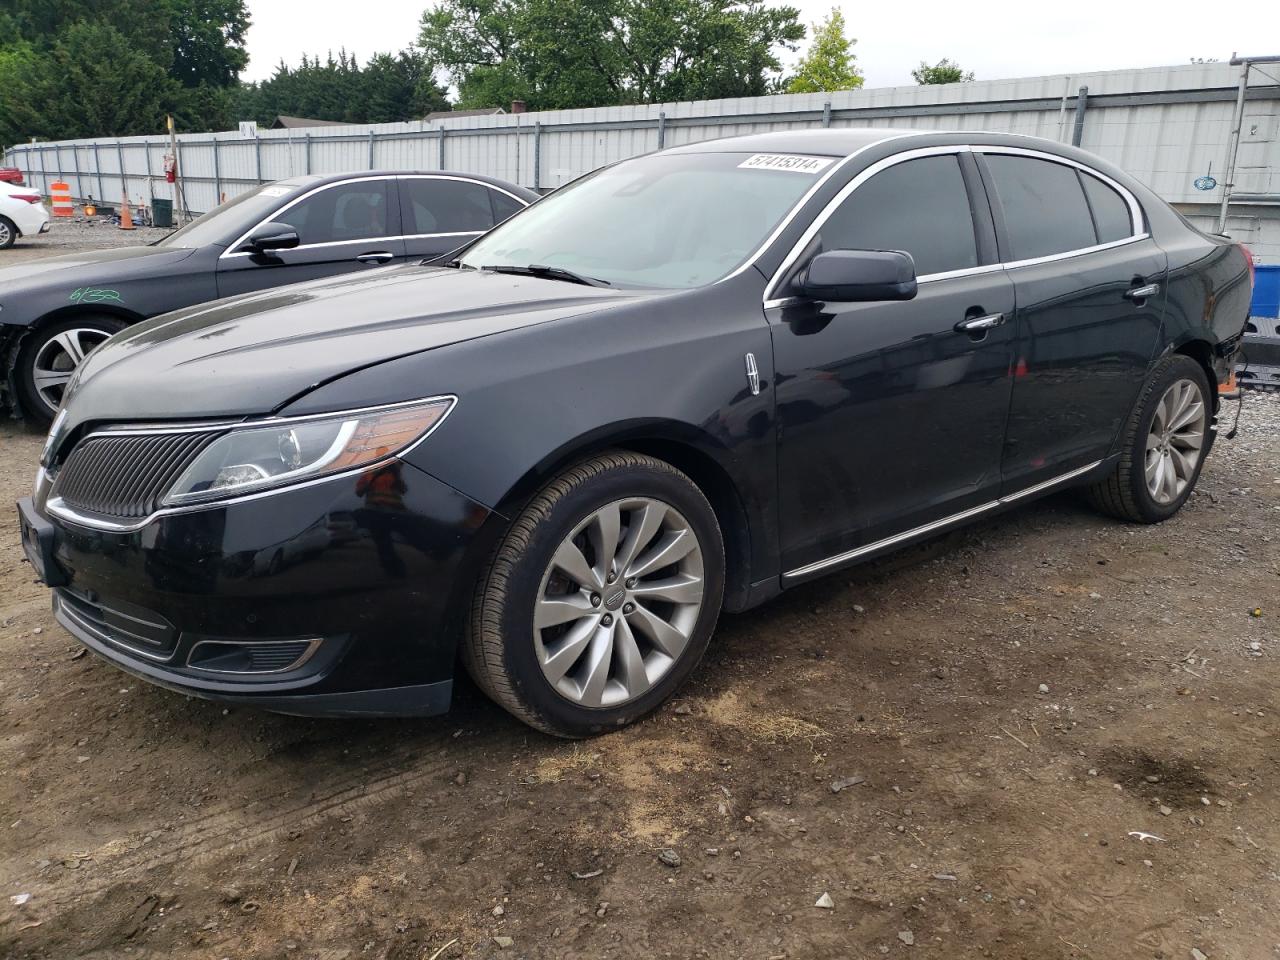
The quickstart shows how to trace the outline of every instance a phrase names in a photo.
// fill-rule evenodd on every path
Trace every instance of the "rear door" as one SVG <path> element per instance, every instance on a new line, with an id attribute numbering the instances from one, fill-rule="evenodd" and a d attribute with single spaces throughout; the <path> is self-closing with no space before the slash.
<path id="1" fill-rule="evenodd" d="M 407 256 L 434 258 L 462 246 L 525 206 L 523 201 L 485 183 L 467 178 L 443 175 L 416 175 L 399 177 L 401 204 Z"/>
<path id="2" fill-rule="evenodd" d="M 261 254 L 236 252 L 234 245 L 219 258 L 218 291 L 221 297 L 345 273 L 370 270 L 404 260 L 405 255 L 395 178 L 386 176 L 353 179 L 319 187 L 275 212 L 269 220 L 290 225 L 299 233 L 300 243 L 296 248 Z"/>
<path id="3" fill-rule="evenodd" d="M 1160 341 L 1167 257 L 1145 230 L 1141 208 L 1126 189 L 1097 172 L 1056 156 L 1004 148 L 982 148 L 977 155 L 989 193 L 1003 260 L 1014 287 L 1017 305 L 1014 378 L 1002 470 L 1006 495 L 1104 459 L 1133 406 Z"/>

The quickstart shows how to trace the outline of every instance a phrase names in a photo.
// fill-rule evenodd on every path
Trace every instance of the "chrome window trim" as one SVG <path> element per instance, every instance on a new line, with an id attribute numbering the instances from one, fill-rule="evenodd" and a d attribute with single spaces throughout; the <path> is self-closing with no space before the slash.
<path id="1" fill-rule="evenodd" d="M 1006 269 L 1011 269 L 1068 259 L 1114 248 L 1141 241 L 1149 238 L 1150 234 L 1145 232 L 1119 240 L 1041 257 L 1003 263 L 998 265 Z"/>
<path id="2" fill-rule="evenodd" d="M 1124 186 L 1100 171 L 1082 162 L 1055 154 L 1029 148 L 975 144 L 970 147 L 975 153 L 1021 156 L 1050 161 L 1072 167 L 1095 177 L 1116 191 L 1126 202 L 1130 210 L 1131 232 L 1129 239 L 1134 239 L 1145 232 L 1145 215 L 1135 196 Z M 1113 245 L 1123 241 L 1112 241 Z M 1102 247 L 1108 245 L 1096 245 Z"/>
<path id="3" fill-rule="evenodd" d="M 964 153 L 970 151 L 969 145 L 946 145 L 940 146 L 919 148 L 898 153 L 878 161 L 859 173 L 837 193 L 814 218 L 771 277 L 765 289 L 764 300 L 766 305 L 784 298 L 772 297 L 781 278 L 790 270 L 821 227 L 856 189 L 876 174 L 900 163 L 923 157 Z"/>
<path id="4" fill-rule="evenodd" d="M 276 218 L 303 201 L 324 191 L 354 183 L 412 179 L 444 180 L 474 184 L 502 193 L 519 203 L 523 209 L 532 203 L 505 189 L 474 177 L 452 174 L 382 174 L 372 176 L 354 177 L 320 185 L 311 189 L 290 201 L 246 231 L 219 256 L 219 260 L 253 256 L 248 252 L 234 252 L 257 229 L 267 223 L 274 222 Z M 343 241 L 332 241 L 299 245 L 291 250 L 307 250 L 354 244 L 365 244 L 400 240 L 439 237 L 480 235 L 487 231 L 482 230 L 408 235 L 380 236 Z"/>
<path id="5" fill-rule="evenodd" d="M 962 153 L 1003 154 L 1041 159 L 1069 166 L 1096 177 L 1119 194 L 1129 207 L 1132 234 L 1122 239 L 1036 258 L 1014 261 L 1005 261 L 925 275 L 917 278 L 918 284 L 969 276 L 1060 260 L 1117 247 L 1149 238 L 1150 234 L 1143 229 L 1145 222 L 1143 211 L 1135 196 L 1124 186 L 1100 171 L 1082 162 L 1043 151 L 1026 148 L 975 143 L 912 149 L 886 158 L 860 172 L 819 213 L 770 279 L 766 287 L 763 302 L 764 308 L 774 308 L 804 299 L 797 297 L 775 297 L 776 287 L 823 225 L 850 194 L 874 175 L 899 163 L 922 157 Z"/>
<path id="6" fill-rule="evenodd" d="M 130 533 L 141 529 L 160 517 L 196 512 L 259 499 L 269 496 L 359 474 L 406 455 L 428 439 L 449 417 L 457 406 L 458 397 L 452 393 L 410 401 L 293 417 L 276 417 L 259 420 L 245 420 L 205 425 L 185 425 L 168 429 L 162 424 L 140 425 L 136 428 L 106 429 L 89 433 L 80 442 L 99 436 L 141 435 L 159 433 L 226 431 L 232 429 L 253 429 L 361 415 L 448 400 L 450 404 L 441 417 L 420 436 L 406 446 L 380 459 L 360 466 L 298 482 L 217 500 L 161 508 L 142 518 L 123 522 L 85 514 L 69 506 L 59 497 L 51 493 L 44 506 L 45 511 L 61 520 L 87 529 L 119 533 Z"/>
<path id="7" fill-rule="evenodd" d="M 889 141 L 914 136 L 920 136 L 938 132 L 929 130 L 904 130 L 890 133 L 857 149 L 852 153 L 839 158 L 830 167 L 793 206 L 775 228 L 757 248 L 734 270 L 710 284 L 725 282 L 743 273 L 754 266 L 798 216 L 801 211 L 824 185 L 851 161 L 866 151 Z M 820 154 L 800 154 L 807 156 L 823 156 Z"/>
<path id="8" fill-rule="evenodd" d="M 1102 464 L 1100 460 L 1013 493 L 915 528 L 895 534 L 874 542 L 810 564 L 783 573 L 782 577 L 784 582 L 801 578 L 881 550 L 895 546 L 924 535 L 942 530 L 1002 506 L 1008 505 L 1086 474 Z"/>
<path id="9" fill-rule="evenodd" d="M 474 230 L 472 231 L 461 231 L 404 235 L 398 237 L 386 238 L 403 240 L 448 237 L 461 236 L 479 236 L 488 231 L 482 230 Z"/>

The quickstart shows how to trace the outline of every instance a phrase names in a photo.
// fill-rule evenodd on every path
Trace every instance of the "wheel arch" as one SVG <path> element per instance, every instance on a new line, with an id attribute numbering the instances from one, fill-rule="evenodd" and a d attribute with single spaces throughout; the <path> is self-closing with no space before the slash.
<path id="1" fill-rule="evenodd" d="M 730 458 L 729 452 L 712 436 L 688 425 L 664 421 L 639 421 L 602 427 L 568 441 L 524 473 L 497 505 L 497 511 L 505 517 L 514 518 L 549 480 L 578 462 L 608 450 L 625 450 L 653 457 L 670 464 L 685 473 L 707 498 L 716 516 L 724 542 L 726 559 L 724 608 L 732 612 L 745 608 L 752 578 L 751 561 L 752 525 L 740 487 L 726 463 Z"/>
<path id="2" fill-rule="evenodd" d="M 43 314 L 26 325 L 29 330 L 37 329 L 48 324 L 78 317 L 92 318 L 103 317 L 122 321 L 128 326 L 146 319 L 144 315 L 120 306 L 111 304 L 93 304 L 92 306 L 74 304 L 66 306 L 58 307 Z"/>
<path id="3" fill-rule="evenodd" d="M 24 413 L 17 388 L 16 373 L 19 356 L 25 340 L 33 333 L 53 323 L 78 317 L 89 319 L 99 317 L 122 321 L 127 327 L 147 318 L 142 315 L 130 310 L 108 304 L 88 306 L 73 304 L 51 310 L 24 324 L 6 322 L 0 329 L 0 356 L 2 360 L 4 381 L 11 412 L 19 418 Z"/>
<path id="4" fill-rule="evenodd" d="M 1219 406 L 1219 402 L 1217 390 L 1218 384 L 1218 376 L 1213 364 L 1214 356 L 1214 349 L 1208 341 L 1201 339 L 1186 339 L 1172 348 L 1171 354 L 1185 356 L 1197 362 L 1205 373 L 1209 387 L 1213 411 L 1216 413 Z"/>

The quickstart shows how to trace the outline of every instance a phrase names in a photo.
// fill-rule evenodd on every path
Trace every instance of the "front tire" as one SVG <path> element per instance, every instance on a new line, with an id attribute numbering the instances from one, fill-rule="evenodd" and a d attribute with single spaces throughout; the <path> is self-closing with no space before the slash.
<path id="1" fill-rule="evenodd" d="M 28 333 L 24 339 L 17 358 L 15 373 L 17 389 L 25 420 L 34 428 L 47 428 L 56 414 L 66 387 L 76 369 L 90 351 L 124 328 L 126 324 L 114 318 L 99 316 L 80 316 L 41 326 Z"/>
<path id="2" fill-rule="evenodd" d="M 520 514 L 496 551 L 477 588 L 463 660 L 472 676 L 489 697 L 522 721 L 546 733 L 568 738 L 586 737 L 624 726 L 654 710 L 680 686 L 700 660 L 718 620 L 724 585 L 724 547 L 715 514 L 702 492 L 687 476 L 662 460 L 619 450 L 585 460 L 553 479 Z"/>
<path id="3" fill-rule="evenodd" d="M 1147 524 L 1165 521 L 1179 511 L 1195 487 L 1211 443 L 1212 400 L 1208 380 L 1200 364 L 1185 356 L 1175 354 L 1161 361 L 1148 379 L 1126 427 L 1120 460 L 1111 475 L 1088 490 L 1089 499 L 1098 510 L 1128 521 Z"/>

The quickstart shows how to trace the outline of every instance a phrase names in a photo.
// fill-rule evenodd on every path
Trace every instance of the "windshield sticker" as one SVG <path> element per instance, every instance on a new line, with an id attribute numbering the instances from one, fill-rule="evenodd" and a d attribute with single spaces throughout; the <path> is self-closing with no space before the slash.
<path id="1" fill-rule="evenodd" d="M 260 191 L 259 196 L 272 198 L 285 196 L 291 192 L 291 188 L 278 186 L 270 186 L 264 188 Z"/>
<path id="2" fill-rule="evenodd" d="M 813 157 L 796 155 L 768 154 L 755 154 L 740 164 L 738 168 L 777 170 L 814 175 L 821 171 L 832 163 L 834 158 Z"/>
<path id="3" fill-rule="evenodd" d="M 69 297 L 70 301 L 83 304 L 113 302 L 118 303 L 123 301 L 120 294 L 117 290 L 92 288 L 78 288 Z"/>

